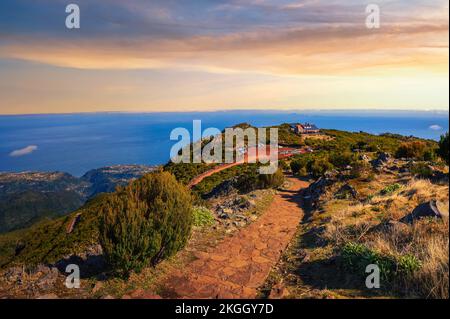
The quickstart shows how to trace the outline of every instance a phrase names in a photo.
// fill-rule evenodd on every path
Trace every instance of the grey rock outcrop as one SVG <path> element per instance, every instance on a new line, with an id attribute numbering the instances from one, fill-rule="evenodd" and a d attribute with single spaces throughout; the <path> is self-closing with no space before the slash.
<path id="1" fill-rule="evenodd" d="M 412 212 L 401 219 L 400 221 L 406 223 L 412 223 L 417 220 L 424 218 L 434 218 L 439 219 L 448 220 L 449 216 L 449 206 L 448 202 L 446 203 L 441 202 L 434 200 L 427 202 L 423 203 L 416 207 Z"/>
<path id="2" fill-rule="evenodd" d="M 385 152 L 381 152 L 375 160 L 371 161 L 372 166 L 376 169 L 379 169 L 383 167 L 387 164 L 392 160 L 392 158 L 390 154 Z"/>

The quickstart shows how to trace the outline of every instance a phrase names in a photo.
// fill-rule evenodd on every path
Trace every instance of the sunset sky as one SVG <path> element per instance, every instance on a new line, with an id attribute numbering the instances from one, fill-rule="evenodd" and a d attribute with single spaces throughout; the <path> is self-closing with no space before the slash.
<path id="1" fill-rule="evenodd" d="M 180 111 L 234 109 L 449 109 L 449 42 L 448 0 L 246 0 L 111 0 L 105 1 L 95 0 L 0 0 L 0 114 L 88 112 L 94 111 Z M 65 27 L 65 7 L 70 3 L 77 3 L 81 10 L 81 29 L 71 31 Z M 381 29 L 366 29 L 366 9 L 368 3 L 378 3 L 381 9 Z"/>

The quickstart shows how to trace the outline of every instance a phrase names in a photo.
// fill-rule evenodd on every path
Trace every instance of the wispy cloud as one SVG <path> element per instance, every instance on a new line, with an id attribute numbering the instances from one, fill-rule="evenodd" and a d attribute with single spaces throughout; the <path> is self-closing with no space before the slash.
<path id="1" fill-rule="evenodd" d="M 12 151 L 9 155 L 12 157 L 18 157 L 30 154 L 37 150 L 39 148 L 35 145 L 30 145 L 24 148 Z"/>
<path id="2" fill-rule="evenodd" d="M 382 8 L 382 28 L 376 31 L 365 29 L 365 1 L 357 0 L 342 1 L 332 0 L 231 0 L 201 1 L 186 5 L 184 1 L 116 1 L 100 4 L 87 0 L 80 2 L 83 25 L 79 31 L 68 33 L 63 26 L 58 24 L 61 15 L 49 1 L 41 1 L 37 4 L 28 4 L 49 18 L 44 20 L 28 13 L 20 13 L 18 4 L 6 0 L 5 12 L 13 12 L 19 16 L 15 19 L 6 17 L 3 23 L 0 15 L 0 30 L 11 30 L 0 40 L 0 58 L 12 58 L 71 68 L 94 69 L 192 69 L 210 72 L 254 72 L 301 75 L 308 74 L 339 74 L 364 70 L 371 72 L 373 68 L 393 67 L 397 69 L 447 70 L 448 46 L 448 1 L 434 0 L 431 6 L 428 1 L 379 1 Z M 64 1 L 57 0 L 62 9 Z M 14 0 L 21 3 L 25 0 Z"/>
<path id="3" fill-rule="evenodd" d="M 435 124 L 436 125 L 431 125 L 429 128 L 429 129 L 437 131 L 444 129 L 439 125 Z"/>
<path id="4" fill-rule="evenodd" d="M 299 75 L 312 74 L 346 74 L 351 70 L 352 74 L 371 73 L 376 68 L 378 72 L 386 69 L 427 69 L 431 71 L 446 72 L 448 55 L 448 25 L 430 25 L 387 27 L 375 34 L 361 26 L 357 27 L 342 26 L 331 28 L 303 28 L 266 32 L 262 30 L 211 36 L 192 36 L 181 39 L 155 39 L 151 37 L 143 37 L 124 39 L 111 38 L 74 40 L 67 42 L 56 40 L 31 39 L 11 42 L 0 46 L 0 56 L 46 63 L 59 66 L 84 69 L 186 69 L 210 72 L 250 72 Z"/>

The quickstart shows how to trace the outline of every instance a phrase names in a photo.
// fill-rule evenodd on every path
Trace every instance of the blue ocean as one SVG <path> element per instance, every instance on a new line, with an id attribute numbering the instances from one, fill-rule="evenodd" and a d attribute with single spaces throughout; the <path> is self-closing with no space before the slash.
<path id="1" fill-rule="evenodd" d="M 23 171 L 64 171 L 79 177 L 90 169 L 117 164 L 146 164 L 150 165 L 166 163 L 170 155 L 170 150 L 176 141 L 170 141 L 170 133 L 174 128 L 182 127 L 192 131 L 192 120 L 202 120 L 202 129 L 213 127 L 223 129 L 238 123 L 246 122 L 256 126 L 274 125 L 287 122 L 311 122 L 322 128 L 338 129 L 357 132 L 362 131 L 378 134 L 387 132 L 436 140 L 449 129 L 449 113 L 445 111 L 416 112 L 412 111 L 293 111 L 288 112 L 274 111 L 224 111 L 220 112 L 154 113 L 89 113 L 81 114 L 29 115 L 0 116 L 0 171 L 16 172 Z"/>

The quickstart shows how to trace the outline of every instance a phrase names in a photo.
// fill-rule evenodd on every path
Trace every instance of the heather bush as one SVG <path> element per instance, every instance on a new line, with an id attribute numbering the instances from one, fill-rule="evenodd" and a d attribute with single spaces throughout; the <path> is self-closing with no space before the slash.
<path id="1" fill-rule="evenodd" d="M 154 265 L 163 259 L 169 257 L 184 246 L 189 236 L 193 220 L 192 213 L 191 195 L 187 189 L 176 181 L 174 176 L 166 172 L 159 172 L 147 175 L 123 188 L 121 188 L 106 201 L 102 208 L 103 218 L 100 224 L 100 241 L 106 258 L 113 271 L 122 276 L 127 276 L 132 271 L 139 272 L 147 265 Z"/>
<path id="2" fill-rule="evenodd" d="M 421 178 L 428 178 L 432 177 L 433 173 L 433 171 L 431 167 L 426 163 L 422 162 L 421 162 L 411 165 L 410 169 L 413 174 Z"/>
<path id="3" fill-rule="evenodd" d="M 258 180 L 259 188 L 263 189 L 272 188 L 277 188 L 283 185 L 284 181 L 284 175 L 282 170 L 278 169 L 274 174 L 260 174 Z"/>
<path id="4" fill-rule="evenodd" d="M 424 142 L 418 141 L 414 141 L 412 142 L 402 143 L 399 147 L 396 152 L 396 157 L 399 158 L 410 158 L 423 159 L 426 152 L 428 151 L 427 146 Z"/>
<path id="5" fill-rule="evenodd" d="M 311 163 L 310 164 L 310 170 L 313 176 L 315 177 L 319 177 L 323 175 L 326 171 L 333 169 L 334 166 L 325 158 L 320 158 L 318 159 L 317 159 Z"/>

